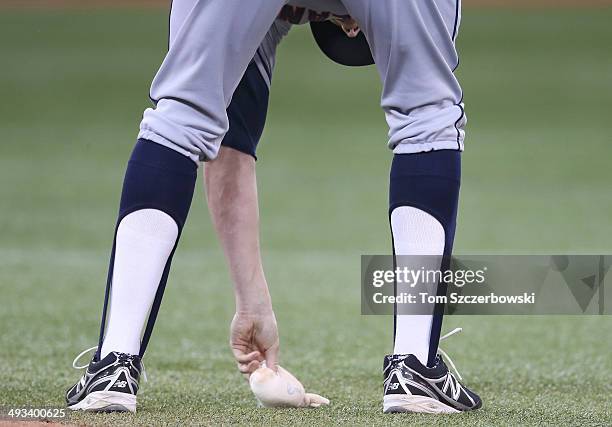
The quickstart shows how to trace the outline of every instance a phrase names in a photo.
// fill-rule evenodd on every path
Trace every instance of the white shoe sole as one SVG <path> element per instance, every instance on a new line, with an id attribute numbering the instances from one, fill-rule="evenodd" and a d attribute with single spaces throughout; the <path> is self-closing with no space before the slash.
<path id="1" fill-rule="evenodd" d="M 440 414 L 460 413 L 461 411 L 455 409 L 435 399 L 429 397 L 412 395 L 397 395 L 393 396 L 384 396 L 383 405 L 383 413 L 401 413 L 408 412 L 417 413 Z"/>
<path id="2" fill-rule="evenodd" d="M 134 395 L 120 392 L 108 391 L 98 391 L 88 394 L 83 400 L 76 404 L 68 407 L 71 410 L 79 410 L 97 412 L 109 412 L 113 411 L 122 412 L 127 412 L 136 413 L 136 396 Z"/>

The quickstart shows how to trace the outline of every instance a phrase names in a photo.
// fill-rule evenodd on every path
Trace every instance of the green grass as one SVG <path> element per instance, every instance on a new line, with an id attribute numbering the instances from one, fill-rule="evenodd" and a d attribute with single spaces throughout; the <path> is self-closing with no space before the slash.
<path id="1" fill-rule="evenodd" d="M 79 424 L 132 424 L 483 425 L 611 425 L 611 317 L 448 317 L 445 328 L 463 325 L 464 334 L 445 345 L 471 386 L 483 395 L 485 407 L 479 412 L 449 417 L 381 414 L 381 362 L 391 343 L 391 318 L 359 316 L 359 254 L 387 252 L 389 245 L 386 202 L 389 153 L 385 148 L 386 126 L 378 106 L 379 85 L 375 69 L 344 69 L 321 58 L 305 30 L 297 30 L 281 48 L 268 126 L 260 152 L 259 173 L 265 263 L 281 329 L 282 362 L 312 390 L 330 397 L 333 406 L 318 410 L 260 410 L 236 371 L 226 341 L 233 305 L 228 276 L 199 188 L 176 260 L 166 297 L 146 360 L 150 381 L 142 389 L 138 415 L 74 415 L 70 420 Z M 0 16 L 0 94 L 0 291 L 0 405 L 63 405 L 63 392 L 79 375 L 69 368 L 73 355 L 96 342 L 107 260 L 124 167 L 134 141 L 141 112 L 147 105 L 148 85 L 164 54 L 167 18 L 162 12 L 3 12 Z M 462 64 L 460 70 L 470 119 L 456 250 L 461 253 L 610 253 L 612 226 L 610 104 L 612 100 L 611 11 L 466 11 L 460 41 Z"/>

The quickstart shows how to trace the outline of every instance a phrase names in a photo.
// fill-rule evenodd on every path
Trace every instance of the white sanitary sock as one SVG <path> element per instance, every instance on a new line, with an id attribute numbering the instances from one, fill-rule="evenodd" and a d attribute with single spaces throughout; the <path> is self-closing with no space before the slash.
<path id="1" fill-rule="evenodd" d="M 443 255 L 445 243 L 445 232 L 439 221 L 429 214 L 414 207 L 403 206 L 394 209 L 391 215 L 391 224 L 396 255 Z M 428 360 L 431 330 L 433 318 L 433 304 L 432 307 L 432 315 L 398 315 L 396 319 L 396 327 L 394 349 L 394 354 L 414 354 L 422 364 L 426 365 Z M 402 292 L 400 283 L 398 285 L 398 294 Z M 439 264 L 432 268 L 439 269 Z M 398 262 L 398 267 L 402 266 Z"/>
<path id="2" fill-rule="evenodd" d="M 101 351 L 102 358 L 114 351 L 139 355 L 142 332 L 156 294 L 164 269 L 178 237 L 178 226 L 170 216 L 160 210 L 144 209 L 132 213 L 123 218 L 117 231 L 108 323 Z"/>

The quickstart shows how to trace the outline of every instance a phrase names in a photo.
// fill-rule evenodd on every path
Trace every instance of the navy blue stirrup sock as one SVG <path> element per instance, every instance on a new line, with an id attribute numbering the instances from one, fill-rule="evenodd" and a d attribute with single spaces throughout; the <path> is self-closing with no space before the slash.
<path id="1" fill-rule="evenodd" d="M 169 215 L 176 223 L 179 231 L 176 243 L 167 261 L 149 316 L 141 344 L 140 356 L 144 355 L 161 303 L 169 272 L 172 259 L 191 205 L 197 177 L 197 165 L 189 158 L 171 149 L 147 140 L 138 140 L 130 158 L 124 180 L 119 212 L 111 255 L 106 287 L 97 356 L 99 359 L 102 346 L 112 283 L 115 252 L 115 243 L 117 230 L 123 218 L 132 213 L 144 209 L 154 209 L 162 211 Z"/>
<path id="2" fill-rule="evenodd" d="M 441 267 L 443 271 L 449 268 L 454 238 L 455 234 L 461 172 L 461 157 L 460 152 L 452 150 L 442 150 L 424 153 L 412 154 L 400 154 L 394 155 L 390 174 L 389 215 L 398 207 L 407 206 L 419 209 L 433 216 L 443 226 L 445 233 L 445 242 L 443 258 Z M 430 337 L 428 366 L 433 366 L 438 348 L 445 305 L 436 303 Z M 437 295 L 446 295 L 447 289 L 446 284 L 440 283 L 437 291 Z M 397 323 L 397 306 L 394 318 L 394 342 Z"/>

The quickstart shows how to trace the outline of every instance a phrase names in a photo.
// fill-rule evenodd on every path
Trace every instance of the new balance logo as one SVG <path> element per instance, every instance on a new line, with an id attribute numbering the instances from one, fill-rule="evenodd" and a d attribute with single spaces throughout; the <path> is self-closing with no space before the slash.
<path id="1" fill-rule="evenodd" d="M 116 381 L 114 385 L 115 387 L 120 388 L 125 388 L 127 385 L 127 381 Z"/>
<path id="2" fill-rule="evenodd" d="M 458 400 L 461 393 L 461 386 L 451 375 L 447 375 L 445 382 L 443 385 L 442 390 L 443 392 L 448 394 L 449 389 L 450 387 L 450 394 L 449 394 L 454 400 Z"/>
<path id="3" fill-rule="evenodd" d="M 400 384 L 396 382 L 392 383 L 390 383 L 388 387 L 389 390 L 397 390 L 399 388 Z"/>

